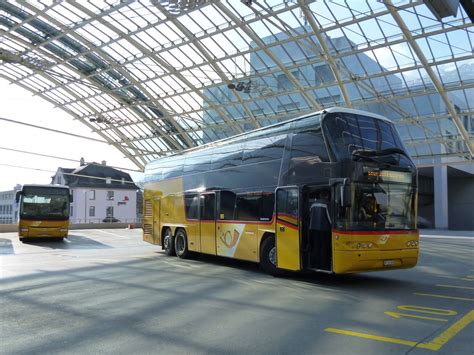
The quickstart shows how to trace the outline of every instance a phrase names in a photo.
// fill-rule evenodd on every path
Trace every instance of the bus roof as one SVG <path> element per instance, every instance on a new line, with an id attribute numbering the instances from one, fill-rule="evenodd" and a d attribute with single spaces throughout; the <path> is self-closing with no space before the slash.
<path id="1" fill-rule="evenodd" d="M 381 115 L 373 113 L 366 111 L 356 109 L 340 107 L 333 107 L 317 112 L 320 113 L 331 113 L 338 112 L 349 113 L 368 116 L 389 122 L 393 122 L 391 120 Z"/>
<path id="2" fill-rule="evenodd" d="M 361 110 L 354 109 L 350 108 L 338 107 L 337 106 L 318 111 L 309 113 L 287 120 L 253 130 L 241 133 L 236 135 L 211 142 L 198 146 L 187 149 L 167 156 L 163 156 L 159 158 L 153 160 L 148 163 L 158 160 L 171 157 L 193 152 L 199 150 L 204 150 L 208 148 L 214 147 L 225 142 L 229 142 L 240 137 L 256 132 L 269 129 L 295 121 L 308 117 L 313 116 L 329 113 L 333 113 L 338 112 L 355 114 L 368 116 L 371 117 L 389 122 L 393 122 L 385 117 L 377 114 Z"/>

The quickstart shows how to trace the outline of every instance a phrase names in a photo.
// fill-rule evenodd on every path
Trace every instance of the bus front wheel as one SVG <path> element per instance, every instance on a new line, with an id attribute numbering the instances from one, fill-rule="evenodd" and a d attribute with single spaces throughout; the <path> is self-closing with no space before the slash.
<path id="1" fill-rule="evenodd" d="M 175 242 L 175 238 L 174 238 L 170 229 L 166 229 L 164 233 L 163 240 L 163 248 L 167 256 L 174 256 L 175 254 L 175 245 L 174 247 Z"/>
<path id="2" fill-rule="evenodd" d="M 175 239 L 175 247 L 176 255 L 180 258 L 186 259 L 189 255 L 189 252 L 187 243 L 187 239 L 185 231 L 181 229 L 179 229 L 176 234 Z"/>
<path id="3" fill-rule="evenodd" d="M 260 260 L 260 265 L 263 270 L 267 273 L 271 275 L 276 276 L 280 274 L 279 270 L 276 264 L 276 252 L 275 237 L 273 236 L 264 240 L 261 247 Z"/>

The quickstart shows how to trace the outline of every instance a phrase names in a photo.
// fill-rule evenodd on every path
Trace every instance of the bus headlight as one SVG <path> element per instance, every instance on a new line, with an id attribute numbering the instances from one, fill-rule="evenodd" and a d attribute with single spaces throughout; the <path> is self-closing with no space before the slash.
<path id="1" fill-rule="evenodd" d="M 21 228 L 20 231 L 23 232 L 28 232 L 28 228 Z"/>
<path id="2" fill-rule="evenodd" d="M 348 242 L 347 245 L 353 249 L 365 249 L 369 248 L 369 249 L 375 246 L 375 244 L 371 242 Z"/>
<path id="3" fill-rule="evenodd" d="M 68 229 L 60 229 L 60 232 L 64 233 L 68 231 Z"/>

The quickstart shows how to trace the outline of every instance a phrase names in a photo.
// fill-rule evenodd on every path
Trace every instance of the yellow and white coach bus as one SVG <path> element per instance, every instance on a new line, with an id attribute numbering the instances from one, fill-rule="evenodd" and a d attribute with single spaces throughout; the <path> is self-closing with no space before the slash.
<path id="1" fill-rule="evenodd" d="M 336 273 L 349 273 L 414 267 L 419 257 L 419 235 L 416 229 L 417 171 L 391 121 L 379 115 L 351 109 L 331 108 L 236 136 L 150 162 L 146 168 L 143 220 L 143 239 L 149 243 L 161 245 L 166 254 L 186 258 L 192 252 L 202 253 L 258 262 L 266 272 L 275 274 L 281 270 L 314 270 Z M 321 206 L 322 196 L 328 196 L 326 212 L 330 225 L 327 231 L 314 231 L 310 225 L 313 206 Z"/>

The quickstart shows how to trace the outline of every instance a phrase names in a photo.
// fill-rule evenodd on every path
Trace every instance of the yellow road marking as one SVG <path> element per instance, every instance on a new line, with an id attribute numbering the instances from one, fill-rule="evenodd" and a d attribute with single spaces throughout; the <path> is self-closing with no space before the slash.
<path id="1" fill-rule="evenodd" d="M 405 317 L 421 319 L 437 321 L 441 321 L 446 322 L 449 320 L 447 319 L 438 318 L 423 316 L 421 316 L 409 314 L 394 312 L 392 312 L 386 311 L 385 314 L 392 317 L 397 318 Z"/>
<path id="2" fill-rule="evenodd" d="M 437 284 L 435 285 L 439 287 L 456 288 L 463 289 L 474 290 L 474 287 L 461 286 L 451 285 Z"/>
<path id="3" fill-rule="evenodd" d="M 474 321 L 474 310 L 472 310 L 456 322 L 429 343 L 420 343 L 413 341 L 401 339 L 387 337 L 341 329 L 333 328 L 326 328 L 325 331 L 329 332 L 357 337 L 384 342 L 386 342 L 420 348 L 436 351 L 449 341 L 458 333 L 469 324 Z"/>
<path id="4" fill-rule="evenodd" d="M 447 329 L 437 337 L 430 342 L 429 345 L 432 346 L 431 350 L 438 350 L 464 328 L 472 322 L 474 321 L 474 310 L 472 310 L 456 322 Z"/>
<path id="5" fill-rule="evenodd" d="M 452 310 L 435 308 L 429 307 L 420 306 L 412 305 L 400 305 L 396 307 L 402 310 L 416 312 L 424 313 L 437 315 L 450 316 L 457 315 L 458 313 L 457 312 Z"/>
<path id="6" fill-rule="evenodd" d="M 413 293 L 416 295 L 422 296 L 426 296 L 440 298 L 453 299 L 457 300 L 470 301 L 474 301 L 474 298 L 467 298 L 444 295 L 442 295 L 423 293 Z"/>
<path id="7" fill-rule="evenodd" d="M 346 330 L 334 328 L 326 328 L 325 331 L 335 333 L 363 338 L 368 339 L 379 341 L 392 343 L 405 345 L 410 346 L 412 347 L 417 345 L 417 342 L 406 340 L 394 338 L 380 336 L 364 333 L 357 332 Z"/>

